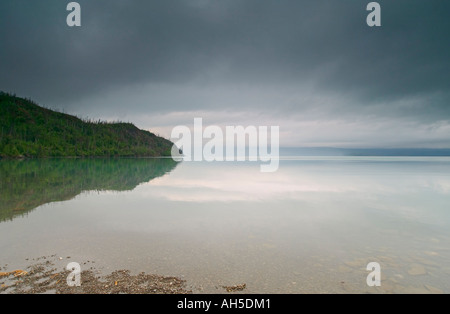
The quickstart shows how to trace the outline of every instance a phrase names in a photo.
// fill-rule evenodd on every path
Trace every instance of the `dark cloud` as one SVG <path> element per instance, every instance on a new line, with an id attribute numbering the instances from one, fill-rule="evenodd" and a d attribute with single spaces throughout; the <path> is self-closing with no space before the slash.
<path id="1" fill-rule="evenodd" d="M 95 105 L 91 112 L 102 113 L 107 106 L 121 112 L 220 110 L 228 109 L 276 111 L 280 115 L 295 112 L 315 111 L 315 117 L 330 118 L 347 114 L 369 116 L 407 117 L 427 123 L 450 119 L 450 39 L 449 2 L 437 0 L 414 0 L 378 1 L 382 8 L 382 28 L 371 28 L 366 25 L 366 5 L 371 1 L 303 0 L 185 0 L 159 1 L 80 0 L 82 11 L 82 28 L 70 28 L 65 25 L 67 1 L 53 0 L 30 1 L 20 0 L 3 0 L 0 5 L 0 88 L 33 98 L 43 103 L 75 112 Z M 327 95 L 327 101 L 321 101 L 317 95 Z M 101 97 L 109 99 L 108 104 L 102 104 Z M 331 100 L 333 95 L 337 95 L 335 103 Z"/>

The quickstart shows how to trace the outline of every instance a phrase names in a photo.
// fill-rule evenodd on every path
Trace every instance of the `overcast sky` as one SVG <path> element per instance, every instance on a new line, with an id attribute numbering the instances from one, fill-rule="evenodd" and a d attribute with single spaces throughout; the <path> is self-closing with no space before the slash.
<path id="1" fill-rule="evenodd" d="M 205 125 L 280 125 L 281 145 L 288 146 L 389 147 L 450 147 L 450 2 L 439 0 L 399 0 L 379 1 L 382 11 L 382 26 L 371 28 L 366 23 L 368 0 L 107 0 L 78 1 L 82 7 L 81 27 L 71 29 L 66 23 L 68 0 L 1 0 L 0 5 L 0 90 L 31 98 L 43 105 L 84 117 L 129 121 L 144 129 L 148 129 L 168 137 L 172 128 L 180 124 L 192 125 L 194 117 L 203 117 Z"/>

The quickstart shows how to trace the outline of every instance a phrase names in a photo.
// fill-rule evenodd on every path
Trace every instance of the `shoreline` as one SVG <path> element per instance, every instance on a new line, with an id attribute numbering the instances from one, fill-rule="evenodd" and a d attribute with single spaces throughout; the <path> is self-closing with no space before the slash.
<path id="1" fill-rule="evenodd" d="M 104 274 L 101 270 L 93 266 L 93 262 L 88 261 L 83 263 L 84 267 L 89 266 L 89 269 L 81 271 L 80 276 L 80 286 L 68 286 L 67 279 L 71 272 L 57 264 L 64 259 L 53 254 L 52 256 L 43 256 L 33 260 L 34 262 L 27 266 L 24 270 L 18 269 L 6 269 L 8 265 L 4 267 L 0 267 L 0 294 L 192 294 L 193 292 L 186 287 L 186 281 L 176 277 L 143 273 L 133 274 L 128 270 L 124 269 L 116 270 L 108 274 Z"/>
<path id="2" fill-rule="evenodd" d="M 170 156 L 44 156 L 40 157 L 20 156 L 15 157 L 7 156 L 0 156 L 0 160 L 37 160 L 60 159 L 170 159 L 174 159 Z"/>

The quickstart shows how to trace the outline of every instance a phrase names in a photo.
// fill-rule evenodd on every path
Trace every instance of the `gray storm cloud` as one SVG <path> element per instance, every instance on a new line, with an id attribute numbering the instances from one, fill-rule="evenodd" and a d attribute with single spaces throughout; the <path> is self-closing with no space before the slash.
<path id="1" fill-rule="evenodd" d="M 450 22 L 448 18 L 450 3 L 436 0 L 427 1 L 419 0 L 378 1 L 382 9 L 382 28 L 369 28 L 366 23 L 368 1 L 254 0 L 211 1 L 207 0 L 139 1 L 100 0 L 78 1 L 82 9 L 82 27 L 70 29 L 65 23 L 67 14 L 65 1 L 45 0 L 32 2 L 21 0 L 3 0 L 0 4 L 0 89 L 35 99 L 40 103 L 84 116 L 136 121 L 142 127 L 163 130 L 180 121 L 178 113 L 192 121 L 191 115 L 207 114 L 213 123 L 234 123 L 237 112 L 241 112 L 239 122 L 253 124 L 259 121 L 285 126 L 288 145 L 393 145 L 449 147 L 450 93 Z"/>

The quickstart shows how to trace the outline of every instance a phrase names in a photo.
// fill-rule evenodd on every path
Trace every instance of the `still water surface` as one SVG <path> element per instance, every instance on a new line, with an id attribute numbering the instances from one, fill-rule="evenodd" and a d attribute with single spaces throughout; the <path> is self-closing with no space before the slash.
<path id="1" fill-rule="evenodd" d="M 0 161 L 0 266 L 7 264 L 14 268 L 26 267 L 26 260 L 56 254 L 80 263 L 92 261 L 107 273 L 119 269 L 182 277 L 194 292 L 223 293 L 222 286 L 246 283 L 246 293 L 367 293 L 405 293 L 450 292 L 450 157 L 292 157 L 282 159 L 277 173 L 260 173 L 258 163 L 176 163 L 169 159 L 63 160 Z M 368 262 L 379 262 L 382 268 L 382 287 L 370 288 L 366 284 Z"/>

